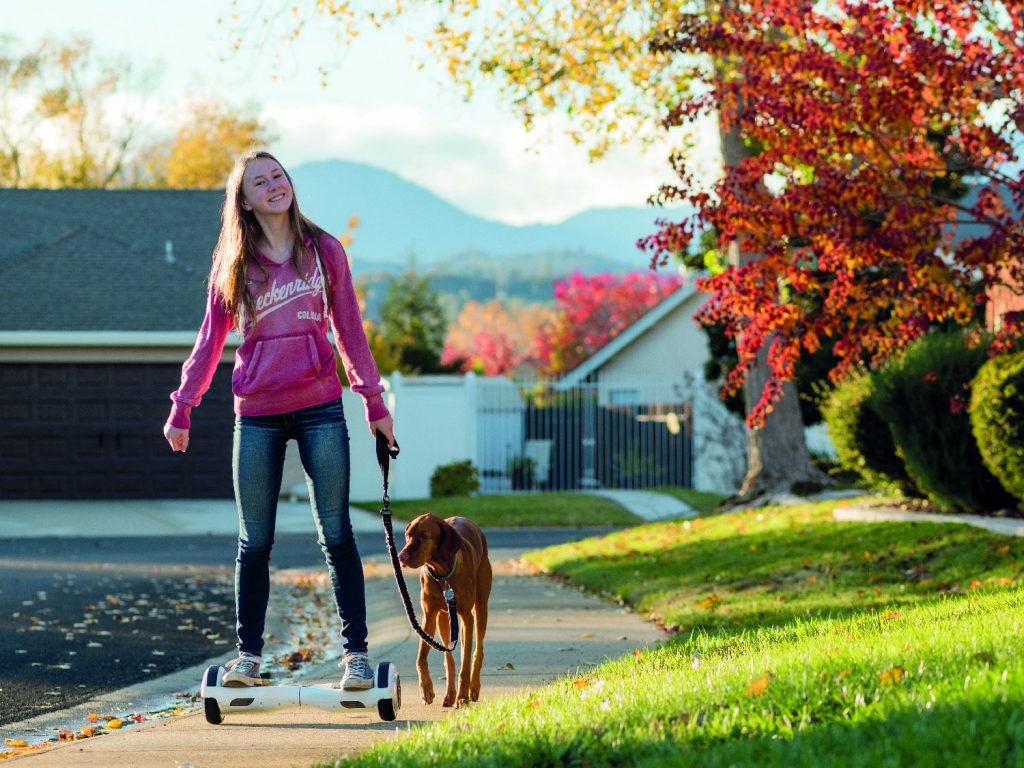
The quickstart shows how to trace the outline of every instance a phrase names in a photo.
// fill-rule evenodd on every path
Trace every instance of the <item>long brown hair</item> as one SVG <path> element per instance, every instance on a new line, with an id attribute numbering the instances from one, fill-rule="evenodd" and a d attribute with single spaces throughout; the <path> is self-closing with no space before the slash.
<path id="1" fill-rule="evenodd" d="M 270 152 L 252 149 L 237 158 L 227 180 L 221 218 L 222 224 L 217 244 L 215 248 L 209 281 L 213 289 L 235 321 L 235 327 L 242 331 L 245 316 L 255 322 L 256 314 L 253 297 L 247 288 L 248 264 L 255 264 L 261 269 L 264 282 L 269 279 L 269 271 L 256 255 L 257 245 L 263 233 L 253 211 L 244 209 L 242 186 L 244 174 L 250 163 L 258 159 L 269 159 L 280 165 L 292 189 L 292 202 L 288 212 L 293 238 L 292 260 L 299 275 L 307 276 L 315 270 L 312 264 L 304 265 L 304 240 L 307 235 L 316 243 L 323 230 L 300 212 L 292 180 L 284 166 Z M 329 290 L 324 274 L 325 287 Z"/>

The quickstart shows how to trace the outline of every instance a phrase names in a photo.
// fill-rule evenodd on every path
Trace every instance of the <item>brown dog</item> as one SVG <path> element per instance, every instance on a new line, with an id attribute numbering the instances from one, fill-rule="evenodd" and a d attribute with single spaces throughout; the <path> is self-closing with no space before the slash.
<path id="1" fill-rule="evenodd" d="M 444 653 L 447 683 L 443 705 L 460 707 L 479 698 L 483 647 L 488 615 L 488 601 L 492 583 L 492 572 L 486 538 L 477 524 L 464 517 L 451 517 L 445 520 L 431 514 L 422 514 L 405 527 L 406 544 L 398 556 L 400 562 L 407 568 L 420 568 L 421 604 L 423 611 L 422 627 L 427 634 L 432 636 L 439 631 L 443 645 L 450 644 L 450 629 L 447 604 L 443 595 L 442 586 L 435 577 L 446 577 L 453 591 L 460 625 L 459 631 L 462 650 L 457 697 L 455 681 L 455 665 L 452 653 Z M 428 666 L 429 645 L 421 639 L 417 661 L 417 670 L 422 700 L 429 705 L 435 697 Z M 476 644 L 471 657 L 475 633 Z"/>

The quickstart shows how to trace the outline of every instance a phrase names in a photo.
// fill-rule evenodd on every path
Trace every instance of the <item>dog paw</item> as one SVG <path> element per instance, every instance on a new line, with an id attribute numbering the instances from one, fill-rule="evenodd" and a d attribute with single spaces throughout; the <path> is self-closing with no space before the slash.
<path id="1" fill-rule="evenodd" d="M 424 704 L 430 704 L 434 701 L 435 695 L 432 687 L 424 687 L 420 686 L 420 692 L 421 698 Z"/>
<path id="2" fill-rule="evenodd" d="M 469 706 L 469 700 L 465 698 L 460 698 L 456 701 L 455 708 L 460 709 Z"/>
<path id="3" fill-rule="evenodd" d="M 445 697 L 442 703 L 442 707 L 450 707 L 456 702 L 456 698 L 454 693 L 448 693 Z"/>

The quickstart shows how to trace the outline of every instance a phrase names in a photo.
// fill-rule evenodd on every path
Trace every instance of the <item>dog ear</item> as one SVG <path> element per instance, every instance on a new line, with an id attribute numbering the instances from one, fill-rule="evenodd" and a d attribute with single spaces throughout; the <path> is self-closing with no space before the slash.
<path id="1" fill-rule="evenodd" d="M 462 545 L 462 538 L 455 528 L 451 526 L 448 522 L 440 519 L 439 524 L 440 535 L 437 550 L 437 558 L 443 562 L 447 562 L 453 558 Z"/>

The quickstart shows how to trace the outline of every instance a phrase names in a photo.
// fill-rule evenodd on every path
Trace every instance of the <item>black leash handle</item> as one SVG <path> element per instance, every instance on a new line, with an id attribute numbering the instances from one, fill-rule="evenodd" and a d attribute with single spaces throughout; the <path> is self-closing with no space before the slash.
<path id="1" fill-rule="evenodd" d="M 376 452 L 383 479 L 383 495 L 380 513 L 385 532 L 385 538 L 394 573 L 397 586 L 402 598 L 409 623 L 422 640 L 431 647 L 441 652 L 452 652 L 457 647 L 459 636 L 459 626 L 454 594 L 450 587 L 445 590 L 444 595 L 447 604 L 450 622 L 451 647 L 441 644 L 423 630 L 416 617 L 402 572 L 395 543 L 388 491 L 390 459 L 397 459 L 400 449 L 396 440 L 394 448 L 390 447 L 387 437 L 379 429 L 376 433 Z"/>

